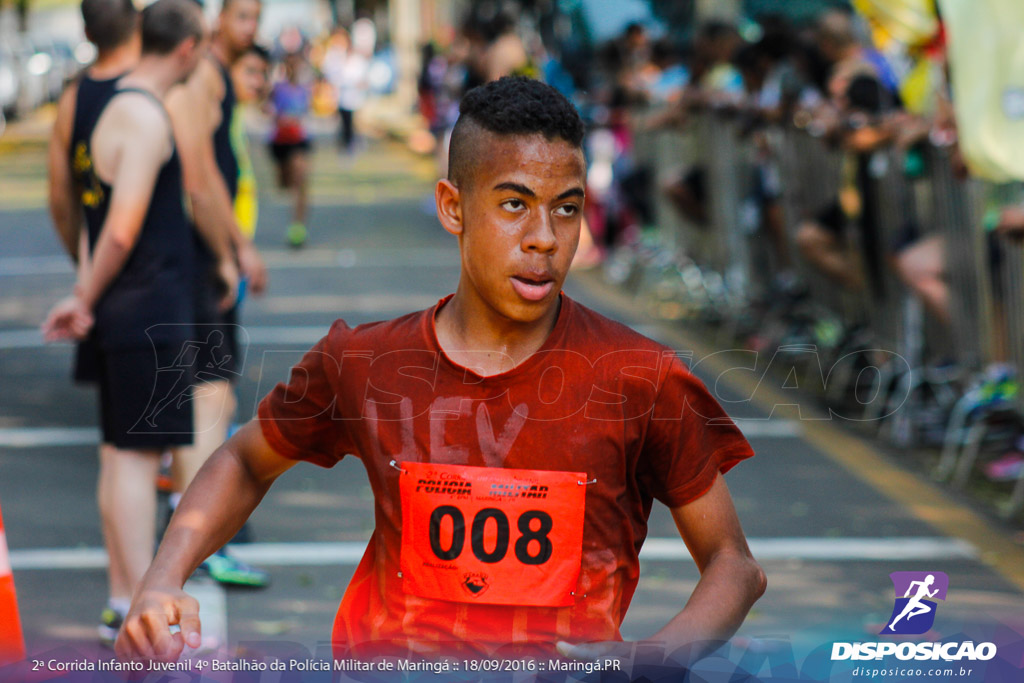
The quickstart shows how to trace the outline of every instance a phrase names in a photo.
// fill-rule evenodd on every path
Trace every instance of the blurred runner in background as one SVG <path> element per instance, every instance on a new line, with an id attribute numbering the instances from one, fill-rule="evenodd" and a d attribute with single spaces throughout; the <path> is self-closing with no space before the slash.
<path id="1" fill-rule="evenodd" d="M 191 0 L 159 0 L 141 13 L 141 58 L 136 67 L 113 85 L 78 103 L 71 140 L 75 178 L 80 191 L 80 206 L 88 228 L 74 294 L 53 308 L 43 327 L 47 340 L 82 339 L 89 333 L 95 345 L 92 361 L 99 387 L 102 437 L 97 495 L 109 561 L 109 598 L 100 623 L 100 638 L 110 644 L 119 630 L 130 599 L 152 557 L 159 457 L 166 448 L 181 449 L 193 442 L 193 405 L 187 400 L 152 405 L 152 398 L 174 388 L 190 368 L 177 362 L 191 344 L 194 317 L 191 273 L 194 261 L 194 239 L 183 206 L 182 174 L 172 128 L 162 100 L 169 89 L 189 77 L 207 48 L 207 36 L 201 9 Z M 134 32 L 135 16 L 123 8 L 107 18 L 122 36 Z"/>
<path id="2" fill-rule="evenodd" d="M 256 107 L 264 101 L 267 95 L 270 54 L 264 47 L 254 44 L 236 60 L 231 69 L 231 75 L 238 102 L 234 110 L 230 131 L 232 147 L 235 151 L 239 170 L 237 192 L 234 203 L 235 215 L 240 229 L 246 238 L 253 240 L 258 222 L 258 200 L 257 183 L 245 131 L 245 115 L 247 107 Z M 244 297 L 244 292 L 240 292 L 239 305 Z"/>
<path id="3" fill-rule="evenodd" d="M 354 115 L 364 104 L 367 96 L 370 59 L 372 55 L 372 43 L 366 36 L 361 39 L 362 44 L 358 47 L 345 29 L 340 27 L 335 29 L 320 68 L 336 92 L 339 121 L 338 141 L 342 151 L 348 153 L 354 150 L 355 138 Z M 358 23 L 352 30 L 359 30 L 363 34 L 372 29 L 372 23 L 369 27 Z"/>
<path id="4" fill-rule="evenodd" d="M 176 488 L 170 499 L 172 510 L 190 481 L 214 449 L 226 439 L 236 408 L 232 384 L 241 376 L 244 349 L 238 345 L 238 285 L 225 292 L 222 288 L 222 281 L 238 282 L 238 269 L 253 293 L 260 294 L 266 287 L 266 269 L 252 241 L 243 232 L 236 218 L 233 203 L 238 191 L 239 165 L 231 134 L 237 100 L 228 68 L 253 45 L 262 10 L 260 0 L 226 0 L 221 9 L 209 52 L 183 87 L 175 89 L 167 99 L 182 158 L 184 178 L 196 225 L 213 224 L 218 239 L 228 242 L 229 258 L 218 258 L 208 246 L 208 241 L 197 241 L 196 337 L 220 342 L 200 344 L 202 356 L 196 360 L 196 367 L 209 368 L 192 394 L 196 407 L 196 439 L 188 459 L 180 459 L 171 474 Z M 245 565 L 219 550 L 203 566 L 218 581 L 232 585 L 262 586 L 270 582 L 267 573 Z M 226 309 L 218 303 L 226 296 L 232 301 Z M 230 281 L 223 272 L 233 271 Z"/>
<path id="5" fill-rule="evenodd" d="M 286 232 L 287 243 L 294 247 L 302 247 L 307 239 L 307 227 L 309 156 L 311 145 L 306 120 L 310 114 L 312 91 L 312 84 L 303 52 L 299 49 L 286 54 L 283 61 L 283 78 L 274 84 L 270 97 L 270 103 L 273 111 L 274 125 L 270 140 L 270 150 L 276 164 L 278 186 L 293 193 L 293 205 L 292 218 Z"/>

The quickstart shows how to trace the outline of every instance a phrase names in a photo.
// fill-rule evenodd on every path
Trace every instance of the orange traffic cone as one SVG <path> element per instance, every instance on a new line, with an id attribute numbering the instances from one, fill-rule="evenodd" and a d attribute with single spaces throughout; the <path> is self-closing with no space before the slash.
<path id="1" fill-rule="evenodd" d="M 25 656 L 25 649 L 17 605 L 14 582 L 10 564 L 2 518 L 2 513 L 0 513 L 0 666 L 23 660 Z"/>

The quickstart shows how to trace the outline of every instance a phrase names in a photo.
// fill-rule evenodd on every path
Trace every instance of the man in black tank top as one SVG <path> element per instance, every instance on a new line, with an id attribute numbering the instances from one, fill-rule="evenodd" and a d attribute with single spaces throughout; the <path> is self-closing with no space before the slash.
<path id="1" fill-rule="evenodd" d="M 261 0 L 227 0 L 223 3 L 207 58 L 202 61 L 184 87 L 176 89 L 167 100 L 182 157 L 186 189 L 192 204 L 194 219 L 206 239 L 197 241 L 196 318 L 198 335 L 216 339 L 216 343 L 203 344 L 195 366 L 211 369 L 204 372 L 195 392 L 196 440 L 190 454 L 182 460 L 187 468 L 179 483 L 188 483 L 210 455 L 225 440 L 237 406 L 231 383 L 240 378 L 245 348 L 239 343 L 236 305 L 224 307 L 224 296 L 215 273 L 219 260 L 209 247 L 211 231 L 215 240 L 226 241 L 250 290 L 259 295 L 266 285 L 266 270 L 250 239 L 242 234 L 234 213 L 233 201 L 238 182 L 238 163 L 230 143 L 229 131 L 236 99 L 228 69 L 232 63 L 254 44 L 261 11 Z M 204 567 L 218 582 L 261 587 L 269 582 L 269 576 L 220 552 L 211 557 Z M 184 491 L 176 488 L 170 499 L 173 507 Z"/>
<path id="2" fill-rule="evenodd" d="M 54 130 L 49 142 L 48 159 L 49 197 L 50 213 L 59 237 L 68 253 L 77 261 L 82 220 L 78 191 L 73 181 L 71 145 L 70 141 L 74 130 L 81 125 L 80 118 L 92 115 L 92 109 L 112 91 L 117 80 L 135 66 L 139 58 L 138 13 L 131 0 L 83 0 L 81 10 L 86 38 L 97 48 L 96 60 L 67 85 L 58 101 Z"/>
<path id="3" fill-rule="evenodd" d="M 191 74 L 206 48 L 206 31 L 201 11 L 193 0 L 158 0 L 141 13 L 142 54 L 138 65 L 106 91 L 94 90 L 94 99 L 78 110 L 70 141 L 75 186 L 88 231 L 74 294 L 55 306 L 43 326 L 47 340 L 91 338 L 94 342 L 102 431 L 98 493 L 102 523 L 109 554 L 109 611 L 122 613 L 152 557 L 159 457 L 163 451 L 192 443 L 192 403 L 188 400 L 190 340 L 194 338 L 193 278 L 194 246 L 183 204 L 182 172 L 169 118 L 161 100 L 168 90 Z M 109 620 L 104 613 L 100 635 L 111 643 L 120 624 L 118 614 Z"/>
<path id="4" fill-rule="evenodd" d="M 131 0 L 83 0 L 81 10 L 86 37 L 95 45 L 97 52 L 96 60 L 67 85 L 58 102 L 55 123 L 48 150 L 49 203 L 52 220 L 64 247 L 76 262 L 80 250 L 88 251 L 81 241 L 87 235 L 82 229 L 82 216 L 78 191 L 74 178 L 71 138 L 82 127 L 82 120 L 95 114 L 96 107 L 110 95 L 117 80 L 137 64 L 139 57 L 138 13 Z M 89 338 L 78 344 L 73 376 L 79 382 L 94 382 L 98 379 L 94 345 Z"/>

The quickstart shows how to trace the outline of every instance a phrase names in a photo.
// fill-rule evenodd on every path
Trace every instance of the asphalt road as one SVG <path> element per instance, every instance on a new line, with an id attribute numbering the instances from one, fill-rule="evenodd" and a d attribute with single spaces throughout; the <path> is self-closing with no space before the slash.
<path id="1" fill-rule="evenodd" d="M 1010 529 L 930 483 L 926 476 L 845 426 L 826 421 L 796 419 L 793 410 L 772 409 L 785 387 L 716 378 L 724 367 L 714 358 L 697 369 L 742 424 L 758 454 L 726 477 L 749 539 L 769 578 L 769 587 L 733 642 L 730 660 L 770 681 L 801 669 L 825 680 L 827 669 L 814 673 L 834 641 L 874 641 L 894 602 L 891 571 L 945 571 L 951 586 L 928 639 L 998 640 L 1000 655 L 1021 668 L 1024 649 L 1024 561 Z M 0 156 L 0 496 L 29 658 L 107 656 L 96 646 L 95 630 L 106 593 L 94 489 L 96 404 L 93 392 L 70 383 L 71 347 L 43 345 L 35 331 L 49 306 L 71 288 L 72 274 L 50 226 L 43 204 L 42 149 L 28 144 Z M 358 159 L 342 161 L 326 147 L 317 150 L 309 244 L 295 252 L 283 246 L 288 207 L 270 185 L 266 154 L 255 150 L 261 178 L 261 216 L 257 242 L 270 265 L 271 287 L 265 298 L 248 300 L 242 318 L 250 339 L 239 389 L 241 420 L 251 416 L 257 401 L 339 316 L 354 325 L 425 308 L 455 287 L 458 273 L 457 246 L 427 210 L 433 174 L 431 161 L 412 157 L 394 143 L 374 143 Z M 359 462 L 351 458 L 330 471 L 303 464 L 283 475 L 251 519 L 256 543 L 239 550 L 273 572 L 273 585 L 263 590 L 231 590 L 222 595 L 229 651 L 248 653 L 274 649 L 323 650 L 339 600 L 372 527 L 371 493 Z M 682 607 L 699 576 L 665 510 L 655 509 L 639 588 L 622 630 L 628 640 L 651 635 Z M 659 323 L 640 314 L 642 307 L 592 273 L 573 274 L 566 289 L 578 300 L 698 358 L 719 349 L 702 330 Z M 854 662 L 836 662 L 832 680 L 849 680 Z M 985 680 L 975 674 L 954 680 Z"/>

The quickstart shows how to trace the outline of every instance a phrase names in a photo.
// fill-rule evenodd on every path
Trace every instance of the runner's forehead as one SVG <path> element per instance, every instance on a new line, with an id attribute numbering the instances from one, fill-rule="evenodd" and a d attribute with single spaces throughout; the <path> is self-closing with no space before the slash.
<path id="1" fill-rule="evenodd" d="M 550 140 L 539 134 L 526 136 L 504 136 L 488 135 L 481 148 L 489 151 L 486 158 L 477 160 L 476 178 L 486 189 L 493 189 L 500 184 L 511 182 L 529 187 L 533 184 L 553 182 L 570 186 L 582 186 L 587 171 L 581 150 L 561 139 Z M 557 189 L 558 193 L 570 187 Z"/>

